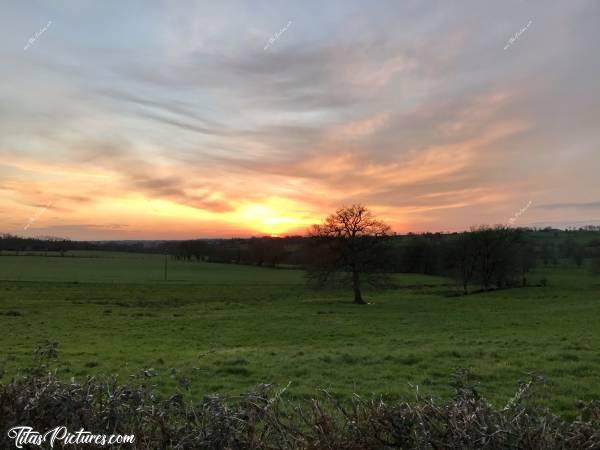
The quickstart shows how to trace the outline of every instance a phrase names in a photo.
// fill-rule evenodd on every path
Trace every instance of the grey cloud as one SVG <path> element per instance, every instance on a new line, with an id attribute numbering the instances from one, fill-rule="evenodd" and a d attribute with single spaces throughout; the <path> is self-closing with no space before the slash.
<path id="1" fill-rule="evenodd" d="M 537 208 L 542 209 L 554 210 L 555 209 L 565 209 L 569 208 L 584 209 L 600 209 L 600 200 L 595 202 L 585 202 L 579 203 L 575 202 L 565 203 L 554 203 L 538 205 Z"/>

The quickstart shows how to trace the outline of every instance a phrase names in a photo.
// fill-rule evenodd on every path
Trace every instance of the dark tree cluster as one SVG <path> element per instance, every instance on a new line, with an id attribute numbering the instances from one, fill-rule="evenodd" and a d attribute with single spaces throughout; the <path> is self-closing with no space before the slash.
<path id="1" fill-rule="evenodd" d="M 25 238 L 8 234 L 4 234 L 0 236 L 0 251 L 13 252 L 18 255 L 28 252 L 54 252 L 59 253 L 64 256 L 67 251 L 77 249 L 79 243 L 74 242 L 67 239 L 53 237 L 41 238 Z"/>
<path id="2" fill-rule="evenodd" d="M 592 273 L 596 275 L 600 275 L 600 237 L 599 239 L 595 239 L 589 243 L 587 248 L 588 252 L 591 262 L 590 268 Z"/>
<path id="3" fill-rule="evenodd" d="M 60 253 L 63 257 L 68 251 L 89 250 L 141 253 L 158 253 L 162 252 L 163 241 L 78 241 L 57 237 L 24 237 L 8 234 L 2 234 L 0 237 L 0 251 L 11 252 L 17 255 L 30 253 Z"/>
<path id="4" fill-rule="evenodd" d="M 407 236 L 400 236 L 395 239 L 394 244 L 392 266 L 393 272 L 408 273 L 420 273 L 430 275 L 435 275 L 447 272 L 448 261 L 447 260 L 447 255 L 449 251 L 448 236 L 440 233 L 428 233 L 417 235 L 411 233 Z"/>
<path id="5" fill-rule="evenodd" d="M 535 256 L 533 246 L 526 238 L 522 230 L 499 226 L 494 228 L 488 227 L 480 227 L 458 235 L 452 245 L 449 256 L 450 260 L 451 272 L 460 283 L 464 292 L 468 294 L 469 286 L 473 284 L 479 284 L 482 289 L 503 288 L 518 285 L 527 285 L 527 274 L 533 267 L 535 263 Z"/>
<path id="6" fill-rule="evenodd" d="M 514 286 L 518 284 L 527 285 L 526 275 L 534 266 L 536 259 L 536 248 L 524 230 L 505 227 L 491 227 L 481 226 L 468 232 L 447 234 L 429 233 L 397 237 L 394 241 L 392 268 L 393 272 L 448 276 L 456 279 L 466 294 L 472 286 L 479 286 L 484 290 Z"/>
<path id="7" fill-rule="evenodd" d="M 166 253 L 171 254 L 176 259 L 190 261 L 194 259 L 197 261 L 205 261 L 207 256 L 207 250 L 209 246 L 208 242 L 204 240 L 191 240 L 187 241 L 183 241 L 164 245 L 163 247 Z"/>
<path id="8" fill-rule="evenodd" d="M 560 257 L 571 261 L 578 267 L 582 267 L 584 260 L 586 256 L 586 247 L 579 242 L 574 239 L 570 237 L 559 245 L 559 253 Z"/>
<path id="9" fill-rule="evenodd" d="M 225 239 L 181 241 L 167 250 L 174 255 L 177 259 L 202 261 L 218 263 L 237 264 L 244 264 L 269 267 L 274 267 L 282 265 L 303 265 L 304 245 L 304 239 L 300 237 L 287 237 L 283 238 L 273 237 L 255 237 L 246 239 Z"/>

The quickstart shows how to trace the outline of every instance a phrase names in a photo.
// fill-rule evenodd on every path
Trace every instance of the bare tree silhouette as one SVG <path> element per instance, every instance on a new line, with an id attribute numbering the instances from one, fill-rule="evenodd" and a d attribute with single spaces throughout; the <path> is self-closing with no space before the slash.
<path id="1" fill-rule="evenodd" d="M 315 253 L 307 272 L 309 280 L 318 284 L 323 284 L 330 280 L 336 275 L 350 275 L 354 295 L 354 304 L 365 304 L 361 291 L 363 281 L 374 283 L 383 281 L 387 276 L 386 272 L 387 238 L 390 234 L 390 226 L 374 218 L 373 214 L 365 207 L 359 204 L 355 204 L 349 207 L 343 207 L 327 217 L 323 224 L 313 226 L 310 235 L 315 244 Z"/>

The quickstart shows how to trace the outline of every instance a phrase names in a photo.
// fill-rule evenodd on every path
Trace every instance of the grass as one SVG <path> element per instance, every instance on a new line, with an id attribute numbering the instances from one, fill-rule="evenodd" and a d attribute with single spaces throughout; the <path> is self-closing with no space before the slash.
<path id="1" fill-rule="evenodd" d="M 577 400 L 600 399 L 600 334 L 598 330 L 600 280 L 584 269 L 565 267 L 545 269 L 530 279 L 548 277 L 548 287 L 534 287 L 450 297 L 448 279 L 415 275 L 398 275 L 396 288 L 366 295 L 369 306 L 351 305 L 349 293 L 338 291 L 311 291 L 304 286 L 302 272 L 230 265 L 169 261 L 169 281 L 162 281 L 164 257 L 155 255 L 86 255 L 76 257 L 0 256 L 0 373 L 4 382 L 31 364 L 33 347 L 46 340 L 59 342 L 58 376 L 66 379 L 94 374 L 116 374 L 123 381 L 152 367 L 153 381 L 163 393 L 189 384 L 191 395 L 201 396 L 210 391 L 234 396 L 264 382 L 288 385 L 290 396 L 312 396 L 317 388 L 326 388 L 334 395 L 347 398 L 351 393 L 389 398 L 414 397 L 415 388 L 444 397 L 450 396 L 449 379 L 454 368 L 469 368 L 479 381 L 481 391 L 498 406 L 513 394 L 516 382 L 534 371 L 547 379 L 542 401 L 563 416 L 574 416 Z"/>

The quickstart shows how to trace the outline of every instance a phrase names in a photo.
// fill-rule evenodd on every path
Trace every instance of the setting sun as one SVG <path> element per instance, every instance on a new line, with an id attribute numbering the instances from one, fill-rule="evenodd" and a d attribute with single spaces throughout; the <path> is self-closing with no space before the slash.
<path id="1" fill-rule="evenodd" d="M 318 220 L 296 212 L 283 200 L 271 199 L 266 203 L 249 203 L 242 206 L 236 211 L 237 220 L 246 223 L 249 229 L 262 233 L 277 236 L 296 231 L 303 231 L 305 228 Z"/>

